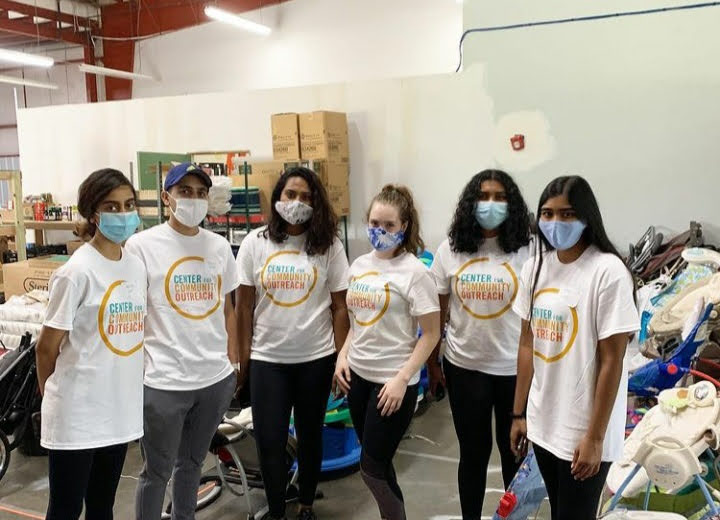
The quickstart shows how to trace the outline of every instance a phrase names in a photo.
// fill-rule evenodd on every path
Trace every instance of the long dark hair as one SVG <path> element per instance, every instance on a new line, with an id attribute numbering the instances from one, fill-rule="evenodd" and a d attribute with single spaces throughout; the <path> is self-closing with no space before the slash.
<path id="1" fill-rule="evenodd" d="M 602 252 L 611 254 L 619 258 L 625 264 L 624 260 L 607 235 L 598 203 L 590 185 L 582 176 L 561 176 L 550 182 L 544 190 L 539 201 L 537 215 L 540 220 L 543 206 L 550 198 L 565 195 L 579 220 L 587 225 L 581 238 L 588 246 L 593 245 Z M 543 263 L 543 252 L 555 250 L 542 232 L 538 229 L 534 260 L 534 276 L 531 295 L 531 312 L 538 281 Z M 629 269 L 628 273 L 632 276 Z"/>
<path id="2" fill-rule="evenodd" d="M 475 217 L 475 206 L 481 194 L 481 186 L 483 182 L 493 180 L 503 185 L 506 194 L 508 206 L 508 217 L 499 227 L 498 241 L 501 248 L 507 253 L 515 252 L 522 247 L 529 244 L 530 234 L 530 220 L 528 214 L 528 209 L 519 188 L 510 175 L 501 170 L 487 169 L 473 176 L 464 188 L 459 198 L 449 231 L 449 241 L 451 249 L 457 253 L 476 253 L 485 241 L 483 230 Z"/>
<path id="3" fill-rule="evenodd" d="M 96 224 L 90 221 L 97 212 L 98 207 L 109 194 L 118 187 L 126 186 L 130 188 L 136 200 L 137 196 L 135 189 L 129 179 L 121 172 L 117 170 L 109 168 L 105 168 L 96 171 L 89 175 L 81 184 L 78 191 L 78 211 L 84 219 L 77 228 L 76 234 L 81 237 L 88 236 L 94 236 L 96 231 Z"/>
<path id="4" fill-rule="evenodd" d="M 420 235 L 420 225 L 418 212 L 411 192 L 406 186 L 395 184 L 387 184 L 382 189 L 372 200 L 368 208 L 366 215 L 366 220 L 369 220 L 369 216 L 373 206 L 376 203 L 381 203 L 393 206 L 398 210 L 399 218 L 402 223 L 407 223 L 407 227 L 404 234 L 404 239 L 398 251 L 402 249 L 413 255 L 417 256 L 424 250 L 425 246 L 424 242 Z"/>
<path id="5" fill-rule="evenodd" d="M 304 225 L 308 233 L 305 248 L 308 255 L 323 255 L 329 250 L 338 234 L 338 218 L 330 203 L 326 189 L 321 183 L 318 175 L 310 169 L 303 167 L 293 167 L 286 170 L 281 176 L 272 192 L 271 201 L 271 214 L 267 228 L 262 232 L 263 238 L 268 238 L 276 243 L 281 243 L 288 238 L 287 230 L 288 224 L 279 214 L 275 208 L 275 203 L 280 200 L 283 191 L 290 177 L 299 177 L 305 180 L 310 189 L 313 211 L 311 219 Z"/>

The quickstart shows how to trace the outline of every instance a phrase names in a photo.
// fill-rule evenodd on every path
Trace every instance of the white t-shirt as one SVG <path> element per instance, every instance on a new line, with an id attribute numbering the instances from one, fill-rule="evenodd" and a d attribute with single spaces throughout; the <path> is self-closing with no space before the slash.
<path id="1" fill-rule="evenodd" d="M 546 254 L 536 289 L 531 321 L 534 337 L 534 375 L 529 396 L 527 413 L 528 439 L 562 459 L 571 462 L 575 450 L 587 431 L 594 404 L 594 393 L 597 369 L 598 341 L 620 333 L 633 333 L 639 329 L 639 321 L 633 298 L 633 282 L 627 269 L 616 256 L 600 252 L 595 246 L 591 246 L 573 264 L 560 263 L 555 250 Z M 623 449 L 627 398 L 627 372 L 624 370 L 604 441 L 603 460 L 612 462 L 621 458 Z M 534 279 L 535 261 L 531 258 L 522 269 L 521 288 L 513 308 L 522 319 L 530 319 L 530 293 Z"/>
<path id="2" fill-rule="evenodd" d="M 518 276 L 529 255 L 529 247 L 525 246 L 513 253 L 506 253 L 500 248 L 497 238 L 486 239 L 477 253 L 472 254 L 452 252 L 448 239 L 440 245 L 433 262 L 432 271 L 439 294 L 444 295 L 450 294 L 449 319 L 446 334 L 446 349 L 444 355 L 451 363 L 462 368 L 502 376 L 511 376 L 517 373 L 517 355 L 521 320 L 510 310 L 519 290 Z"/>
<path id="3" fill-rule="evenodd" d="M 261 228 L 250 233 L 243 241 L 237 256 L 237 262 L 241 285 L 254 287 L 256 292 L 251 359 L 276 363 L 294 364 L 308 362 L 331 355 L 335 352 L 331 310 L 331 293 L 347 290 L 347 275 L 348 263 L 342 243 L 337 238 L 326 254 L 309 256 L 305 251 L 306 235 L 290 236 L 282 243 L 278 244 L 261 234 L 267 228 Z"/>
<path id="4" fill-rule="evenodd" d="M 410 358 L 418 339 L 418 322 L 417 317 L 439 311 L 439 302 L 436 288 L 428 268 L 412 254 L 404 253 L 391 259 L 380 259 L 374 251 L 358 258 L 350 268 L 350 282 L 347 295 L 347 302 L 353 335 L 348 354 L 349 367 L 363 378 L 374 383 L 384 384 L 397 375 Z M 409 384 L 416 384 L 419 380 L 419 374 L 415 374 Z"/>
<path id="5" fill-rule="evenodd" d="M 146 306 L 145 268 L 138 258 L 124 250 L 120 261 L 110 261 L 87 243 L 77 250 L 67 263 L 58 269 L 51 278 L 49 299 L 44 326 L 68 332 L 62 341 L 54 372 L 47 380 L 42 405 L 41 443 L 46 449 L 63 450 L 91 449 L 125 443 L 143 437 L 143 356 L 142 352 Z"/>
<path id="6" fill-rule="evenodd" d="M 202 229 L 194 236 L 185 236 L 174 230 L 166 223 L 134 235 L 128 241 L 126 247 L 143 261 L 147 269 L 148 305 L 145 342 L 145 385 L 156 389 L 176 391 L 194 390 L 209 387 L 234 372 L 227 354 L 228 340 L 224 310 L 226 295 L 236 289 L 239 284 L 237 272 L 230 244 L 221 236 Z"/>

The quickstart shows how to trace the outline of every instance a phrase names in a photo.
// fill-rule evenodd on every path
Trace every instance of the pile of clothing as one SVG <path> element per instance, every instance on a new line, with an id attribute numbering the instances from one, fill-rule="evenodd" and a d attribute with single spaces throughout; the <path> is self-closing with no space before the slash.
<path id="1" fill-rule="evenodd" d="M 4 350 L 14 350 L 19 346 L 24 334 L 28 331 L 35 339 L 39 335 L 45 315 L 49 293 L 41 290 L 35 290 L 24 295 L 11 297 L 6 303 L 0 306 L 0 354 Z"/>

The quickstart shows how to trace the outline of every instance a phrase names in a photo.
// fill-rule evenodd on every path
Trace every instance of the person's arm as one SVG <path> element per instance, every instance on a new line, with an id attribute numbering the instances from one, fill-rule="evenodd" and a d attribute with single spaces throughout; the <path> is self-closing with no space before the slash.
<path id="1" fill-rule="evenodd" d="M 527 448 L 527 428 L 525 414 L 529 392 L 534 374 L 533 357 L 533 335 L 529 320 L 522 320 L 518 352 L 517 375 L 513 409 L 513 418 L 511 430 L 511 449 L 516 456 L 523 456 Z"/>
<path id="2" fill-rule="evenodd" d="M 353 334 L 352 328 L 349 328 L 345 341 L 341 349 L 338 354 L 333 386 L 333 392 L 337 395 L 340 391 L 346 395 L 350 392 L 351 373 L 347 357 L 352 342 Z"/>
<path id="3" fill-rule="evenodd" d="M 427 361 L 430 392 L 433 396 L 437 396 L 437 392 L 438 386 L 446 387 L 446 382 L 439 360 L 442 340 L 442 331 L 443 327 L 446 322 L 450 296 L 449 294 L 439 294 L 440 312 L 440 334 L 436 345 Z"/>
<path id="4" fill-rule="evenodd" d="M 381 415 L 387 416 L 397 411 L 401 406 L 408 385 L 413 376 L 418 372 L 426 362 L 437 344 L 440 337 L 440 311 L 430 313 L 419 316 L 418 321 L 422 334 L 415 347 L 411 356 L 395 377 L 385 384 L 378 395 L 378 409 L 382 410 Z"/>
<path id="5" fill-rule="evenodd" d="M 235 367 L 240 361 L 240 342 L 238 334 L 238 325 L 237 320 L 231 299 L 231 294 L 227 294 L 224 309 L 226 332 L 227 330 L 228 338 L 227 352 L 230 363 Z"/>
<path id="6" fill-rule="evenodd" d="M 245 383 L 248 373 L 248 369 L 253 333 L 253 318 L 255 302 L 255 286 L 240 285 L 236 292 L 236 335 L 238 338 L 238 347 L 240 368 L 238 377 L 240 386 Z"/>
<path id="7" fill-rule="evenodd" d="M 44 397 L 45 385 L 49 377 L 54 373 L 57 359 L 60 352 L 60 347 L 63 339 L 68 331 L 53 328 L 46 326 L 42 326 L 36 346 L 36 359 L 38 383 L 41 395 Z"/>
<path id="8" fill-rule="evenodd" d="M 347 305 L 346 304 L 346 291 L 346 290 L 331 293 L 331 309 L 335 348 L 338 353 L 342 350 L 350 327 Z"/>
<path id="9" fill-rule="evenodd" d="M 583 439 L 576 449 L 571 467 L 572 473 L 576 480 L 585 480 L 592 477 L 598 473 L 602 459 L 604 440 L 610 418 L 617 396 L 618 388 L 621 380 L 623 369 L 623 362 L 629 337 L 627 333 L 620 333 L 599 341 L 598 346 L 597 377 L 594 390 L 594 405 L 591 413 L 589 427 Z"/>

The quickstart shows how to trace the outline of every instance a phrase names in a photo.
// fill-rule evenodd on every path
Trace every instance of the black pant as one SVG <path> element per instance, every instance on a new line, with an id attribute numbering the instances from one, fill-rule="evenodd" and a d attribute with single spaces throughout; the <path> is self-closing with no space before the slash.
<path id="1" fill-rule="evenodd" d="M 503 478 L 506 489 L 520 466 L 510 448 L 511 417 L 513 405 L 516 376 L 497 376 L 458 367 L 445 359 L 443 363 L 453 420 L 460 447 L 460 460 L 458 470 L 458 482 L 463 520 L 476 520 L 481 517 L 487 480 L 487 470 L 493 446 L 492 420 L 494 410 L 496 443 L 500 452 Z"/>
<path id="2" fill-rule="evenodd" d="M 85 520 L 112 520 L 116 492 L 127 450 L 127 443 L 100 448 L 84 450 L 49 450 L 49 477 L 50 497 L 46 520 L 77 520 L 81 515 L 84 501 L 86 510 Z"/>
<path id="3" fill-rule="evenodd" d="M 610 462 L 602 462 L 599 473 L 595 476 L 582 482 L 574 479 L 571 473 L 571 462 L 562 460 L 537 445 L 533 446 L 538 465 L 547 489 L 551 510 L 551 520 L 596 520 L 598 503 L 610 468 Z"/>
<path id="4" fill-rule="evenodd" d="M 398 484 L 392 461 L 396 451 L 411 422 L 416 406 L 418 394 L 418 385 L 408 385 L 401 407 L 390 416 L 382 417 L 378 405 L 378 394 L 384 385 L 369 382 L 352 371 L 348 402 L 354 427 L 362 446 L 361 457 L 361 469 L 363 478 L 373 494 L 378 504 L 382 518 L 389 520 L 404 518 L 403 494 Z"/>
<path id="5" fill-rule="evenodd" d="M 302 505 L 311 506 L 314 500 L 322 466 L 322 431 L 334 370 L 335 354 L 307 363 L 291 364 L 272 363 L 254 360 L 250 363 L 251 398 L 254 428 L 264 485 L 270 513 L 273 517 L 282 518 L 285 513 L 286 488 L 288 479 L 286 456 L 286 449 L 291 411 L 294 415 L 294 423 L 298 442 L 299 500 Z"/>

